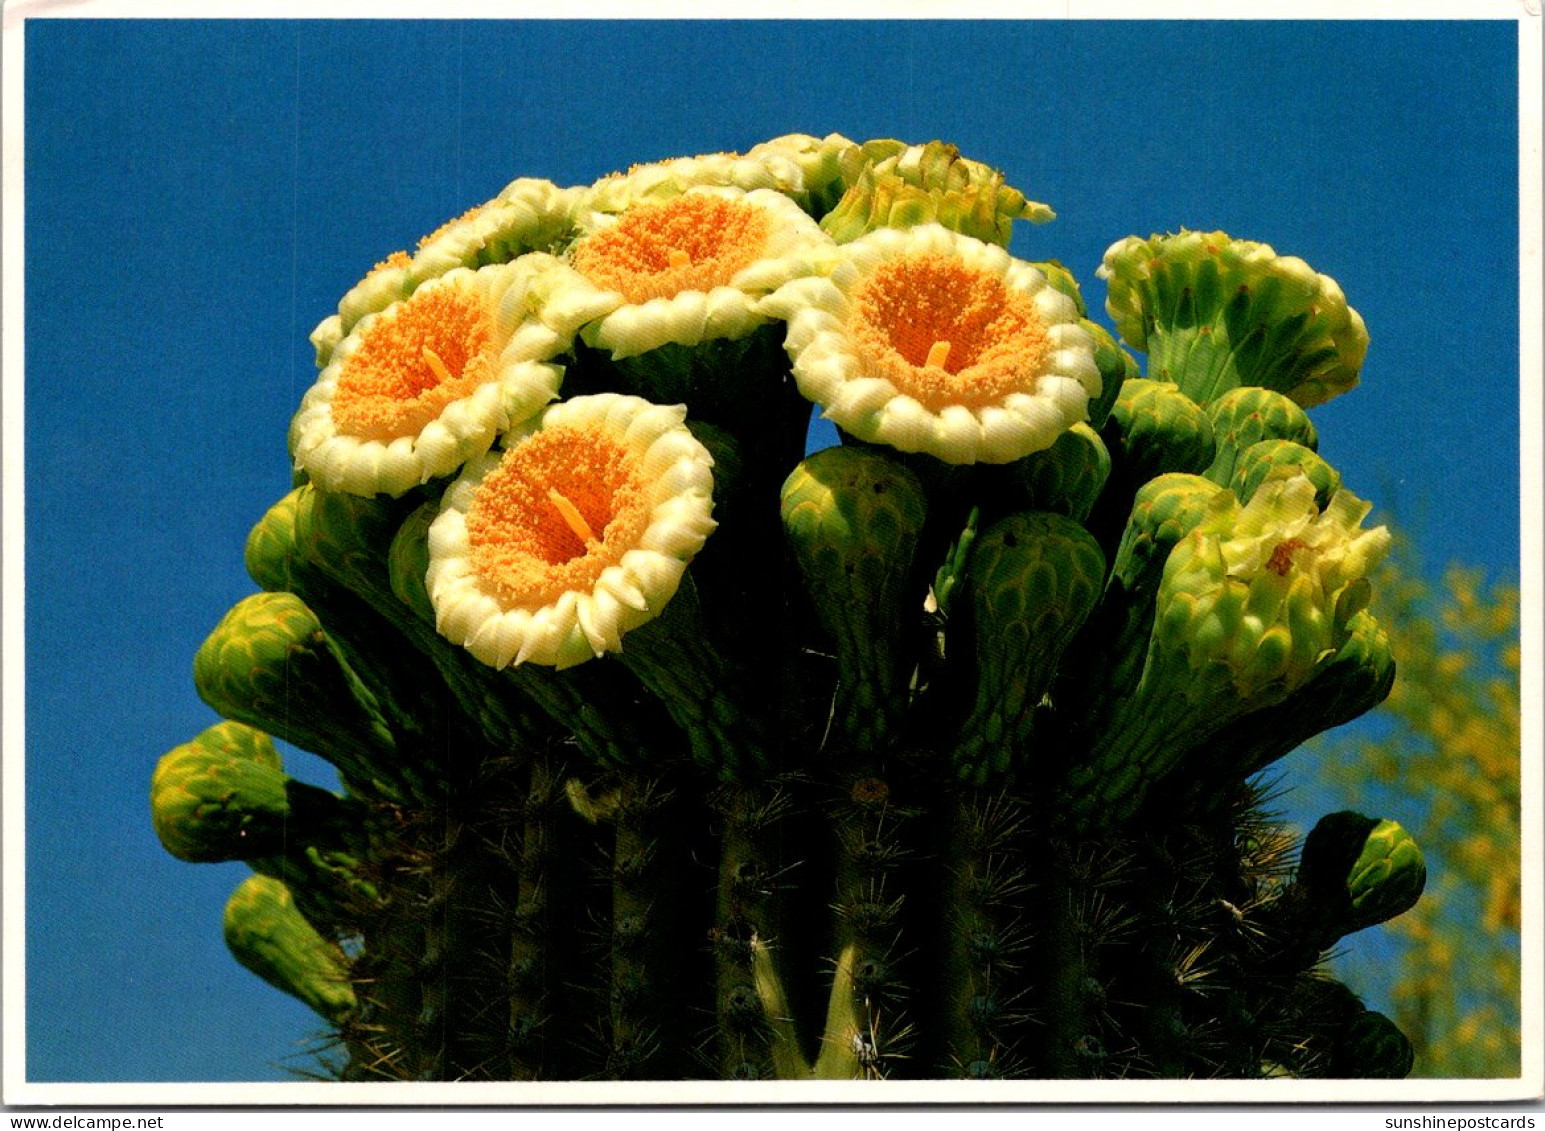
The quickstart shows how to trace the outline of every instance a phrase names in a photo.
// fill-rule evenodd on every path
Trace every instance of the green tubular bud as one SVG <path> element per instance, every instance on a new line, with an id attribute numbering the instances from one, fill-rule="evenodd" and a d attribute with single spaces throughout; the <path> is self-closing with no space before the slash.
<path id="1" fill-rule="evenodd" d="M 384 554 L 412 506 L 411 500 L 366 497 L 307 486 L 293 493 L 293 537 L 306 562 L 393 620 L 400 607 L 391 590 Z"/>
<path id="2" fill-rule="evenodd" d="M 304 570 L 303 564 L 298 563 L 294 537 L 295 519 L 300 497 L 310 487 L 301 487 L 291 491 L 269 509 L 249 533 L 245 548 L 245 567 L 250 577 L 264 590 L 272 592 L 291 590 L 297 569 Z"/>
<path id="3" fill-rule="evenodd" d="M 783 523 L 822 626 L 835 643 L 841 676 L 835 733 L 845 742 L 863 749 L 886 740 L 905 705 L 910 668 L 905 641 L 924 604 L 920 586 L 914 593 L 913 558 L 926 513 L 926 500 L 915 476 L 898 463 L 872 450 L 841 446 L 816 453 L 799 464 L 784 482 L 780 499 Z"/>
<path id="4" fill-rule="evenodd" d="M 1282 394 L 1255 386 L 1232 389 L 1212 403 L 1207 410 L 1216 445 L 1215 459 L 1204 475 L 1226 486 L 1234 476 L 1236 464 L 1243 451 L 1259 441 L 1272 439 L 1292 441 L 1312 451 L 1317 449 L 1317 433 L 1304 410 Z"/>
<path id="5" fill-rule="evenodd" d="M 1091 719 L 1099 716 L 1104 700 L 1129 694 L 1141 675 L 1153 626 L 1154 600 L 1167 558 L 1173 547 L 1203 520 L 1213 499 L 1222 489 L 1206 479 L 1187 473 L 1170 473 L 1151 480 L 1139 490 L 1111 566 L 1110 575 L 1093 626 L 1079 639 L 1077 658 L 1071 666 L 1078 672 L 1070 688 L 1071 698 L 1081 705 L 1078 712 Z"/>
<path id="6" fill-rule="evenodd" d="M 961 157 L 956 146 L 937 141 L 914 147 L 892 140 L 876 140 L 857 146 L 844 155 L 846 193 L 820 224 L 840 244 L 881 227 L 905 228 L 932 221 L 977 239 L 1007 247 L 1012 235 L 1012 222 L 1019 218 L 1042 224 L 1056 215 L 1048 206 L 1029 200 L 1005 182 L 1002 174 L 986 165 Z"/>
<path id="7" fill-rule="evenodd" d="M 1414 1050 L 1409 1040 L 1389 1018 L 1375 1011 L 1365 1010 L 1350 1023 L 1336 1041 L 1331 1056 L 1330 1075 L 1337 1078 L 1378 1079 L 1405 1079 L 1414 1066 Z"/>
<path id="8" fill-rule="evenodd" d="M 283 769 L 282 759 L 270 736 L 262 731 L 242 723 L 226 720 L 213 725 L 201 732 L 192 741 L 210 750 L 232 758 L 240 758 L 279 770 Z"/>
<path id="9" fill-rule="evenodd" d="M 1267 439 L 1251 445 L 1240 454 L 1228 484 L 1241 501 L 1248 502 L 1262 483 L 1271 478 L 1286 478 L 1298 473 L 1307 477 L 1316 488 L 1315 505 L 1323 510 L 1341 486 L 1341 475 L 1327 462 L 1307 447 L 1289 440 Z"/>
<path id="10" fill-rule="evenodd" d="M 230 610 L 200 648 L 194 660 L 194 683 L 201 698 L 224 717 L 252 725 L 329 759 L 342 773 L 368 783 L 378 775 L 368 767 L 391 759 L 396 745 L 372 692 L 361 683 L 313 613 L 297 597 L 287 593 L 260 593 L 244 599 Z"/>
<path id="11" fill-rule="evenodd" d="M 1390 540 L 1386 528 L 1359 529 L 1370 507 L 1345 490 L 1337 493 L 1323 514 L 1315 505 L 1315 486 L 1305 475 L 1269 481 L 1241 508 L 1229 493 L 1216 496 L 1208 517 L 1168 556 L 1155 618 L 1186 651 L 1188 667 L 1194 671 L 1222 663 L 1245 700 L 1273 690 L 1275 699 L 1303 685 L 1348 639 L 1350 618 L 1367 602 L 1366 574 L 1382 560 Z M 1290 632 L 1290 648 L 1284 653 L 1257 654 L 1260 644 L 1274 628 Z"/>
<path id="12" fill-rule="evenodd" d="M 1105 558 L 1092 537 L 1077 523 L 1051 512 L 1029 512 L 1004 519 L 985 532 L 973 548 L 967 574 L 976 630 L 977 700 L 953 756 L 959 776 L 979 785 L 1010 770 L 1015 751 L 1027 738 L 1034 710 L 1049 687 L 1064 649 L 1083 623 L 1099 595 L 1105 571 Z"/>
<path id="13" fill-rule="evenodd" d="M 1396 821 L 1374 819 L 1352 811 L 1343 811 L 1321 818 L 1304 842 L 1297 881 L 1309 896 L 1316 913 L 1325 922 L 1326 942 L 1392 919 L 1413 907 L 1425 886 L 1426 870 L 1422 853 L 1412 837 Z"/>
<path id="14" fill-rule="evenodd" d="M 1202 409 L 1170 383 L 1139 378 L 1125 381 L 1101 433 L 1122 480 L 1133 488 L 1161 474 L 1172 472 L 1201 473 L 1213 462 L 1215 447 L 1211 425 Z"/>
<path id="15" fill-rule="evenodd" d="M 1062 434 L 1051 447 L 1008 465 L 1015 482 L 1022 489 L 1028 509 L 1052 511 L 1080 522 L 1087 519 L 1111 472 L 1111 456 L 1099 436 L 1089 425 L 1078 423 Z"/>
<path id="16" fill-rule="evenodd" d="M 1079 324 L 1091 335 L 1095 348 L 1095 362 L 1101 376 L 1102 384 L 1099 396 L 1091 400 L 1088 407 L 1089 425 L 1096 430 L 1103 428 L 1126 382 L 1140 378 L 1140 369 L 1134 358 L 1122 348 L 1107 329 L 1084 317 Z M 1054 277 L 1048 274 L 1049 282 Z"/>
<path id="17" fill-rule="evenodd" d="M 1253 385 L 1277 390 L 1307 409 L 1354 387 L 1369 343 L 1363 319 L 1348 305 L 1339 285 L 1295 257 L 1282 257 L 1266 244 L 1234 239 L 1223 233 L 1182 232 L 1174 235 L 1126 238 L 1110 247 L 1097 274 L 1110 285 L 1106 308 L 1126 343 L 1149 354 L 1149 374 L 1176 383 L 1202 405 L 1235 387 Z"/>
<path id="18" fill-rule="evenodd" d="M 321 936 L 299 911 L 285 884 L 268 876 L 252 875 L 235 890 L 224 910 L 224 933 L 227 946 L 239 963 L 278 989 L 295 997 L 329 1021 L 337 1024 L 356 1008 L 356 1001 L 348 976 L 348 962 L 341 949 Z"/>
<path id="19" fill-rule="evenodd" d="M 322 825 L 339 812 L 339 800 L 328 792 L 290 779 L 278 766 L 234 752 L 222 743 L 204 741 L 201 737 L 167 752 L 158 762 L 151 781 L 152 823 L 164 847 L 175 857 L 190 862 L 214 862 L 258 857 L 282 852 L 290 839 Z"/>

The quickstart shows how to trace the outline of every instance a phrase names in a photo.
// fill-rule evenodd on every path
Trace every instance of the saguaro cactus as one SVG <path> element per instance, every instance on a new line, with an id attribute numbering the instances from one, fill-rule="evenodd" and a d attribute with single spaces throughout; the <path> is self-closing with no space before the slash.
<path id="1" fill-rule="evenodd" d="M 1405 1039 L 1320 966 L 1325 949 L 1412 906 L 1425 880 L 1420 850 L 1394 820 L 1333 813 L 1298 847 L 1266 811 L 1257 775 L 1311 735 L 1378 704 L 1394 676 L 1367 578 L 1389 541 L 1323 456 L 1305 410 L 1355 385 L 1368 337 L 1335 283 L 1264 245 L 1194 231 L 1116 243 L 1099 269 L 1122 342 L 1149 357 L 1148 371 L 1095 321 L 1067 268 L 1008 254 L 1012 223 L 1053 214 L 950 146 L 833 137 L 780 137 L 748 150 L 644 165 L 581 189 L 524 179 L 371 270 L 312 335 L 320 372 L 289 430 L 297 487 L 256 522 L 245 557 L 256 586 L 196 650 L 195 688 L 224 721 L 163 757 L 151 784 L 155 829 L 170 852 L 189 861 L 248 859 L 256 874 L 233 895 L 224 930 L 238 961 L 314 1008 L 336 1036 L 344 1079 L 1393 1076 L 1410 1068 Z M 269 735 L 318 753 L 339 769 L 341 794 L 291 781 Z M 842 446 L 804 454 L 814 410 L 839 428 Z"/>

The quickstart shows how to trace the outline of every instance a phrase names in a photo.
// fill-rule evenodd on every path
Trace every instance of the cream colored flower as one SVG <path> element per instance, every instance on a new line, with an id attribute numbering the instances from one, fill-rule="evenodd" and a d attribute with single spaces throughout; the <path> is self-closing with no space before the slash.
<path id="1" fill-rule="evenodd" d="M 764 189 L 787 195 L 803 206 L 811 195 L 821 192 L 841 177 L 840 154 L 853 147 L 853 142 L 835 133 L 822 140 L 809 135 L 791 134 L 760 143 L 744 154 L 722 152 L 642 164 L 601 179 L 588 189 L 582 207 L 587 211 L 619 214 L 640 204 L 665 202 L 692 188 L 702 186 L 732 187 L 747 192 Z"/>
<path id="2" fill-rule="evenodd" d="M 305 396 L 290 429 L 290 447 L 297 466 L 322 488 L 360 494 L 401 494 L 430 479 L 455 472 L 467 459 L 489 449 L 498 433 L 532 416 L 557 395 L 562 369 L 545 361 L 568 347 L 570 341 L 530 315 L 531 290 L 549 256 L 536 261 L 449 272 L 375 314 L 366 315 L 331 352 L 329 362 Z"/>
<path id="3" fill-rule="evenodd" d="M 592 213 L 581 222 L 586 231 L 572 246 L 568 259 L 578 276 L 573 286 L 557 288 L 548 303 L 551 318 L 562 321 L 571 308 L 609 309 L 580 333 L 588 345 L 611 351 L 614 360 L 634 356 L 668 343 L 692 346 L 711 339 L 741 339 L 770 319 L 757 311 L 758 300 L 790 279 L 811 269 L 811 252 L 831 246 L 830 238 L 788 198 L 772 191 L 699 186 L 658 203 L 639 204 L 620 215 Z"/>
<path id="4" fill-rule="evenodd" d="M 497 197 L 474 207 L 419 239 L 415 253 L 396 251 L 377 264 L 341 298 L 337 313 L 323 320 L 311 334 L 319 368 L 326 367 L 337 344 L 352 331 L 359 320 L 411 295 L 417 287 L 458 267 L 472 268 L 511 261 L 530 251 L 546 251 L 570 232 L 583 189 L 559 187 L 546 179 L 520 178 L 508 185 Z"/>
<path id="5" fill-rule="evenodd" d="M 789 322 L 786 344 L 801 393 L 823 407 L 823 415 L 857 438 L 912 452 L 925 452 L 952 464 L 1008 462 L 1049 447 L 1064 431 L 1085 418 L 1089 399 L 1099 394 L 1101 380 L 1090 335 L 1080 325 L 1075 300 L 1050 286 L 1038 267 L 1012 258 L 1003 249 L 929 223 L 904 231 L 881 229 L 840 248 L 840 260 L 826 275 L 795 279 L 764 300 L 759 310 Z"/>
<path id="6" fill-rule="evenodd" d="M 475 459 L 445 493 L 440 514 L 430 528 L 427 585 L 440 633 L 494 668 L 529 662 L 565 668 L 623 647 L 623 634 L 657 616 L 676 591 L 684 570 L 713 530 L 711 457 L 685 426 L 685 410 L 618 394 L 597 394 L 554 405 L 504 439 L 503 448 Z"/>

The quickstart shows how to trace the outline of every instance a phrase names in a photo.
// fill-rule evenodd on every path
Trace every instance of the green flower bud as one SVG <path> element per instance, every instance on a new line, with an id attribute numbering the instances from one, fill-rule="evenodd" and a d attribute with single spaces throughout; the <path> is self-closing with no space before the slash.
<path id="1" fill-rule="evenodd" d="M 201 698 L 224 717 L 250 724 L 329 759 L 343 773 L 364 785 L 378 776 L 369 766 L 392 757 L 396 745 L 374 695 L 359 679 L 309 608 L 290 593 L 261 593 L 244 599 L 230 610 L 200 648 L 194 660 L 194 683 Z"/>
<path id="2" fill-rule="evenodd" d="M 1189 777 L 1187 788 L 1175 802 L 1182 806 L 1203 805 L 1206 798 L 1218 796 L 1221 786 L 1253 775 L 1291 752 L 1311 737 L 1348 722 L 1374 708 L 1388 696 L 1394 682 L 1395 667 L 1387 636 L 1374 617 L 1365 610 L 1352 616 L 1347 625 L 1347 639 L 1333 657 L 1321 661 L 1313 678 L 1279 702 L 1245 714 L 1218 731 L 1210 746 L 1209 767 Z M 1363 587 L 1351 586 L 1347 596 L 1355 597 Z"/>
<path id="3" fill-rule="evenodd" d="M 1021 192 L 1006 185 L 1001 173 L 983 164 L 960 157 L 957 147 L 937 141 L 908 147 L 897 141 L 867 142 L 845 157 L 848 189 L 834 209 L 823 218 L 820 226 L 841 244 L 881 227 L 905 228 L 932 221 L 977 239 L 1007 247 L 1012 235 L 1012 222 L 1018 218 L 1041 224 L 1055 217 L 1048 206 L 1027 200 Z"/>
<path id="4" fill-rule="evenodd" d="M 1355 386 L 1369 342 L 1365 326 L 1336 283 L 1295 257 L 1280 257 L 1266 244 L 1233 239 L 1224 233 L 1183 231 L 1176 235 L 1125 238 L 1108 249 L 1098 273 L 1109 285 L 1107 308 L 1125 342 L 1149 354 L 1149 375 L 1175 382 L 1199 403 L 1206 404 L 1234 387 L 1256 384 L 1283 393 L 1305 408 L 1319 404 Z"/>
<path id="5" fill-rule="evenodd" d="M 1267 439 L 1251 445 L 1240 454 L 1228 484 L 1240 500 L 1248 502 L 1263 482 L 1270 478 L 1285 478 L 1300 473 L 1316 487 L 1315 504 L 1323 510 L 1341 487 L 1341 475 L 1327 462 L 1306 446 L 1285 439 Z"/>
<path id="6" fill-rule="evenodd" d="M 339 947 L 323 938 L 298 910 L 284 883 L 266 876 L 253 875 L 234 891 L 224 910 L 224 932 L 227 946 L 239 963 L 275 987 L 295 997 L 333 1024 L 341 1022 L 357 1005 L 348 977 L 348 961 Z"/>
<path id="7" fill-rule="evenodd" d="M 208 727 L 193 739 L 195 743 L 233 758 L 239 758 L 265 765 L 277 770 L 283 768 L 282 759 L 270 736 L 262 731 L 242 723 L 226 720 Z"/>
<path id="8" fill-rule="evenodd" d="M 1087 518 L 1112 471 L 1110 453 L 1097 433 L 1086 424 L 1078 423 L 1065 432 L 1048 448 L 1008 465 L 1010 473 L 1028 509 L 1052 511 L 1080 522 Z"/>
<path id="9" fill-rule="evenodd" d="M 1142 673 L 1152 632 L 1156 593 L 1169 552 L 1207 515 L 1209 504 L 1222 488 L 1193 474 L 1170 473 L 1150 480 L 1139 490 L 1113 561 L 1109 579 L 1093 624 L 1075 647 L 1078 658 L 1069 666 L 1078 673 L 1068 690 L 1077 714 L 1092 721 L 1104 716 L 1104 702 L 1130 694 Z"/>
<path id="10" fill-rule="evenodd" d="M 152 823 L 164 847 L 175 857 L 190 862 L 213 862 L 257 857 L 282 852 L 287 842 L 305 826 L 317 826 L 336 813 L 339 799 L 327 792 L 290 779 L 279 767 L 263 759 L 248 757 L 221 741 L 223 735 L 210 742 L 201 737 L 173 749 L 159 760 L 151 781 Z"/>
<path id="11" fill-rule="evenodd" d="M 1317 433 L 1304 410 L 1282 394 L 1256 387 L 1243 387 L 1229 391 L 1210 405 L 1207 411 L 1214 435 L 1216 450 L 1214 461 L 1204 474 L 1215 481 L 1227 485 L 1233 477 L 1237 460 L 1245 449 L 1262 440 L 1273 439 L 1293 441 L 1312 451 L 1317 448 Z"/>
<path id="12" fill-rule="evenodd" d="M 1426 872 L 1423 856 L 1413 838 L 1395 821 L 1373 819 L 1351 811 L 1343 811 L 1321 818 L 1304 842 L 1297 882 L 1308 894 L 1317 915 L 1325 923 L 1323 942 L 1327 944 L 1345 935 L 1392 919 L 1413 907 L 1425 886 Z"/>
<path id="13" fill-rule="evenodd" d="M 1100 394 L 1091 400 L 1088 409 L 1090 426 L 1098 431 L 1103 428 L 1126 382 L 1140 378 L 1140 370 L 1135 359 L 1120 346 L 1108 330 L 1084 317 L 1080 323 L 1093 339 L 1095 350 L 1094 357 L 1102 382 Z M 1053 275 L 1048 273 L 1048 279 L 1056 286 Z"/>
<path id="14" fill-rule="evenodd" d="M 1016 751 L 1029 734 L 1033 713 L 1049 687 L 1063 653 L 1097 601 L 1105 571 L 1105 559 L 1094 539 L 1077 523 L 1054 513 L 1030 512 L 1003 519 L 984 533 L 973 548 L 966 576 L 972 601 L 978 682 L 975 705 L 953 756 L 960 777 L 978 785 L 1009 771 Z"/>
<path id="15" fill-rule="evenodd" d="M 1216 450 L 1211 425 L 1202 409 L 1170 383 L 1143 379 L 1125 381 L 1101 433 L 1122 481 L 1134 488 L 1159 475 L 1171 472 L 1200 473 L 1211 464 Z"/>
<path id="16" fill-rule="evenodd" d="M 923 592 L 912 568 L 916 544 L 926 516 L 925 498 L 915 476 L 896 462 L 872 450 L 841 446 L 818 452 L 800 463 L 784 482 L 781 498 L 783 525 L 811 595 L 819 621 L 834 642 L 843 679 L 836 714 L 839 739 L 862 750 L 887 741 L 905 705 L 911 664 L 906 641 L 922 610 Z"/>

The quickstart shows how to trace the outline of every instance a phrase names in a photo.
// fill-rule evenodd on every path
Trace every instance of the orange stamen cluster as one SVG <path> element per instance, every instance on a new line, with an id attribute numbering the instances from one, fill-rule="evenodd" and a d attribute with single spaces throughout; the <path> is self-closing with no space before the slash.
<path id="1" fill-rule="evenodd" d="M 669 298 L 685 291 L 708 291 L 729 284 L 735 275 L 760 258 L 772 231 L 768 216 L 755 205 L 705 194 L 687 194 L 664 203 L 638 206 L 623 214 L 616 224 L 581 241 L 574 251 L 573 266 L 597 286 L 621 293 L 629 303 L 639 304 L 655 298 Z"/>
<path id="2" fill-rule="evenodd" d="M 448 287 L 419 292 L 368 328 L 357 350 L 344 361 L 333 403 L 333 416 L 339 431 L 364 439 L 386 442 L 403 435 L 415 435 L 453 401 L 468 395 L 491 376 L 494 358 L 493 321 L 483 303 L 474 296 Z"/>
<path id="3" fill-rule="evenodd" d="M 534 433 L 514 447 L 480 485 L 466 519 L 473 568 L 486 588 L 509 607 L 535 608 L 556 600 L 564 591 L 591 589 L 605 568 L 617 564 L 628 548 L 637 545 L 650 521 L 646 489 L 636 456 L 615 439 L 596 430 L 560 427 Z"/>
<path id="4" fill-rule="evenodd" d="M 1304 548 L 1304 543 L 1297 539 L 1288 539 L 1275 547 L 1267 563 L 1265 568 L 1281 577 L 1286 577 L 1292 570 L 1295 552 Z"/>
<path id="5" fill-rule="evenodd" d="M 848 329 L 868 376 L 885 377 L 901 392 L 935 413 L 953 404 L 978 409 L 1015 392 L 1034 393 L 1037 378 L 1045 372 L 1050 353 L 1046 329 L 1030 296 L 1008 288 L 1000 278 L 943 255 L 925 255 L 889 260 L 853 290 Z"/>

